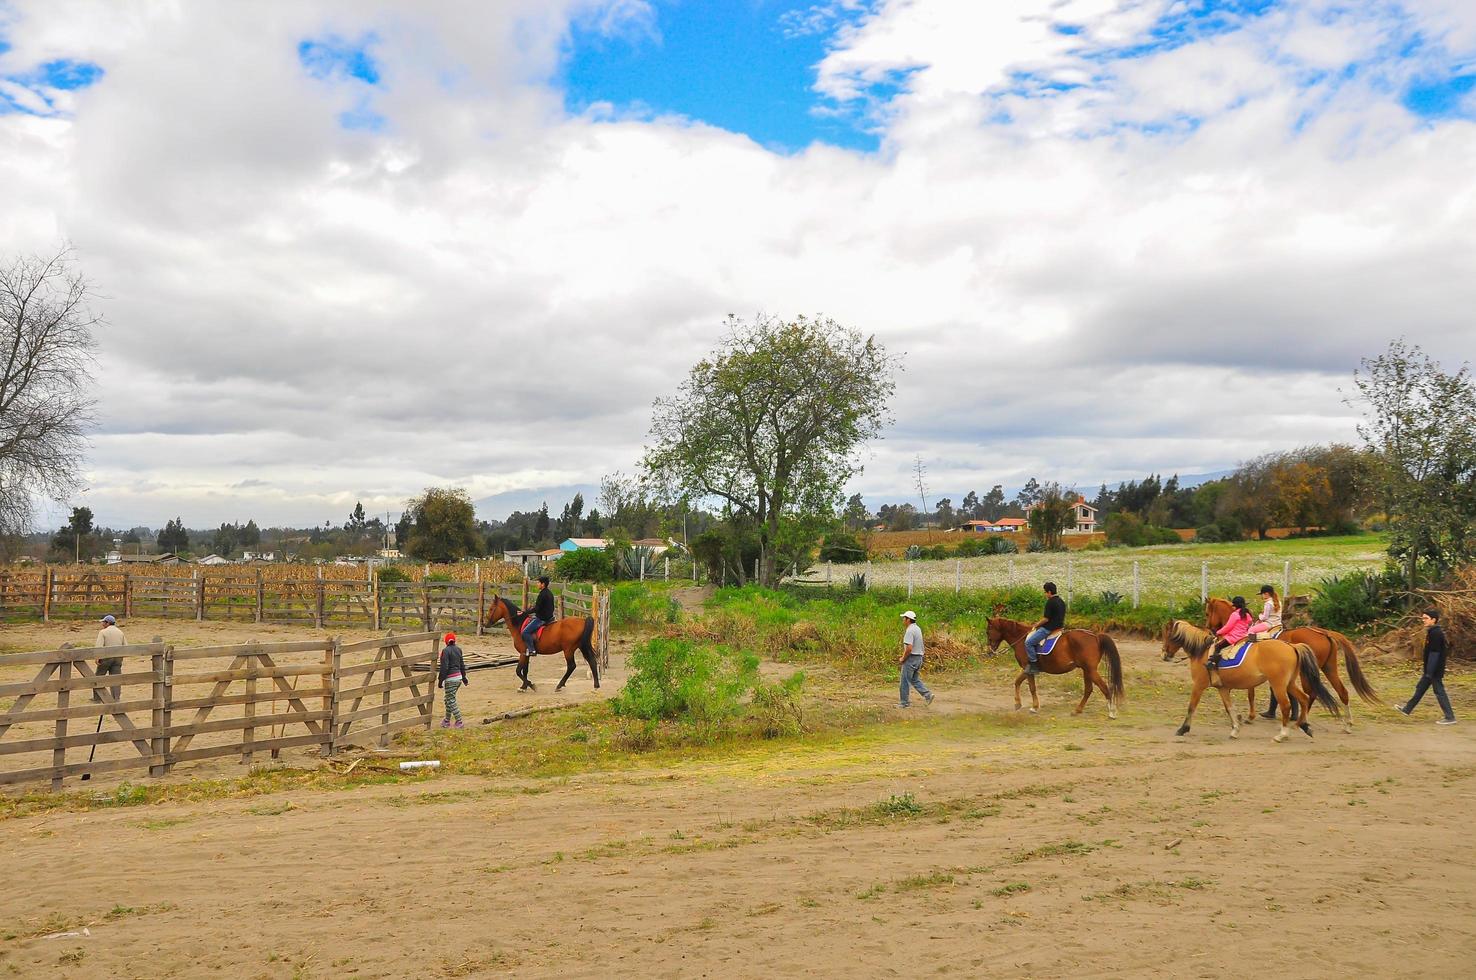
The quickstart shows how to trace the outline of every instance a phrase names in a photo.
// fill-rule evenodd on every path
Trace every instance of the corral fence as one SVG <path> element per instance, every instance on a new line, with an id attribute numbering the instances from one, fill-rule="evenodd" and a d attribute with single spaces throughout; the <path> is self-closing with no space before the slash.
<path id="1" fill-rule="evenodd" d="M 482 630 L 489 596 L 500 593 L 526 607 L 531 589 L 528 579 L 503 583 L 481 575 L 479 567 L 472 581 L 441 581 L 425 575 L 418 581 L 381 581 L 378 575 L 369 578 L 333 577 L 343 571 L 333 566 L 305 569 L 293 576 L 263 570 L 195 569 L 188 575 L 81 567 L 0 572 L 0 621 L 91 619 L 107 613 L 128 616 L 311 626 L 315 628 L 434 629 Z M 603 589 L 562 586 L 584 615 L 596 616 L 606 594 Z"/>
<path id="2" fill-rule="evenodd" d="M 1244 558 L 1222 561 L 1189 556 L 1149 555 L 1139 557 L 1053 554 L 853 563 L 822 563 L 784 580 L 791 585 L 821 588 L 846 588 L 856 581 L 867 587 L 905 588 L 909 597 L 917 590 L 961 592 L 988 589 L 1037 588 L 1046 580 L 1054 581 L 1068 604 L 1075 598 L 1112 595 L 1136 608 L 1145 602 L 1179 602 L 1239 592 L 1250 598 L 1261 584 L 1273 584 L 1283 596 L 1293 596 L 1293 588 L 1312 588 L 1324 577 L 1365 569 L 1378 570 L 1384 559 L 1382 552 L 1373 551 L 1357 558 L 1286 557 Z"/>
<path id="3" fill-rule="evenodd" d="M 0 674 L 14 675 L 10 668 L 37 668 L 29 681 L 0 684 L 0 699 L 14 699 L 0 715 L 0 785 L 49 780 L 53 791 L 69 776 L 146 769 L 150 776 L 163 776 L 179 763 L 237 755 L 246 764 L 265 753 L 275 758 L 283 748 L 316 747 L 325 758 L 349 746 L 387 745 L 394 732 L 431 727 L 440 632 L 423 632 L 348 643 L 326 639 L 179 649 L 162 641 L 113 648 L 69 648 L 32 653 L 0 654 Z M 94 664 L 101 655 L 121 661 L 121 673 L 99 674 Z"/>

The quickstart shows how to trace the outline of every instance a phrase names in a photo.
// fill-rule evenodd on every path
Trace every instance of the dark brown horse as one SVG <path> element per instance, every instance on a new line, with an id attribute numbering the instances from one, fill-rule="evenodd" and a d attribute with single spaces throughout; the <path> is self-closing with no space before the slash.
<path id="1" fill-rule="evenodd" d="M 1044 674 L 1064 674 L 1080 668 L 1084 677 L 1084 693 L 1072 714 L 1081 714 L 1095 687 L 1099 689 L 1107 702 L 1109 720 L 1117 718 L 1117 705 L 1124 697 L 1122 666 L 1120 654 L 1113 640 L 1106 634 L 1080 629 L 1071 629 L 1062 632 L 1051 652 L 1038 657 L 1037 665 Z M 1014 684 L 1015 707 L 1018 711 L 1022 706 L 1020 687 L 1028 679 L 1032 700 L 1031 714 L 1040 709 L 1036 678 L 1025 671 L 1028 660 L 1023 641 L 1032 629 L 1030 625 L 1001 617 L 1002 607 L 996 607 L 996 616 L 988 620 L 988 647 L 992 652 L 1003 642 L 1010 643 L 1021 670 Z M 1110 684 L 1104 681 L 1097 668 L 1103 658 L 1108 662 Z"/>
<path id="2" fill-rule="evenodd" d="M 1381 701 L 1365 675 L 1350 639 L 1340 632 L 1314 626 L 1286 628 L 1277 638 L 1293 645 L 1303 643 L 1311 648 L 1320 670 L 1328 680 L 1343 706 L 1343 726 L 1345 732 L 1352 733 L 1352 718 L 1349 691 L 1340 678 L 1337 653 L 1341 650 L 1351 684 L 1361 699 L 1372 705 L 1382 705 Z M 1224 626 L 1233 607 L 1230 601 L 1213 596 L 1204 603 L 1208 628 L 1213 632 Z M 1256 689 L 1252 688 L 1247 691 L 1248 712 L 1247 724 L 1255 718 Z"/>
<path id="3" fill-rule="evenodd" d="M 560 692 L 575 669 L 575 651 L 581 652 L 590 669 L 595 690 L 600 687 L 599 675 L 591 640 L 595 621 L 590 617 L 577 618 L 571 617 L 554 621 L 543 628 L 536 641 L 535 654 L 563 653 L 568 668 L 555 689 Z M 490 600 L 484 619 L 484 627 L 490 627 L 501 621 L 506 623 L 519 656 L 516 674 L 522 681 L 521 690 L 537 689 L 529 677 L 529 655 L 521 631 L 529 613 L 518 609 L 516 603 L 495 594 Z"/>
<path id="4" fill-rule="evenodd" d="M 1272 741 L 1282 742 L 1287 738 L 1291 704 L 1294 699 L 1300 708 L 1299 728 L 1311 738 L 1313 733 L 1307 719 L 1311 701 L 1315 699 L 1337 717 L 1337 704 L 1322 681 L 1311 649 L 1305 644 L 1292 645 L 1275 638 L 1251 643 L 1241 662 L 1235 666 L 1219 668 L 1220 684 L 1216 687 L 1231 725 L 1231 738 L 1237 738 L 1242 721 L 1231 710 L 1231 690 L 1253 688 L 1268 681 L 1279 701 L 1281 728 Z M 1163 661 L 1172 661 L 1180 650 L 1187 651 L 1193 688 L 1184 721 L 1175 734 L 1182 736 L 1189 732 L 1194 714 L 1204 692 L 1211 684 L 1205 656 L 1216 641 L 1213 634 L 1181 620 L 1166 623 L 1162 636 Z"/>

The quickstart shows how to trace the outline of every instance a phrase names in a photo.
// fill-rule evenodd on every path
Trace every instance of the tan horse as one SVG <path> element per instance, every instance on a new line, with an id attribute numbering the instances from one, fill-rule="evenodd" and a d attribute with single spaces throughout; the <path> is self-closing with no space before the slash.
<path id="1" fill-rule="evenodd" d="M 1361 664 L 1350 639 L 1340 632 L 1315 626 L 1286 628 L 1276 639 L 1292 644 L 1303 643 L 1311 648 L 1321 671 L 1327 678 L 1343 706 L 1345 732 L 1352 733 L 1352 716 L 1349 691 L 1340 678 L 1337 653 L 1341 650 L 1351 684 L 1361 699 L 1371 705 L 1382 705 L 1381 700 L 1362 671 Z M 1205 603 L 1206 618 L 1210 631 L 1217 631 L 1227 622 L 1232 606 L 1230 601 L 1212 596 Z M 1256 692 L 1253 688 L 1247 691 L 1248 716 L 1245 723 L 1250 724 L 1256 716 L 1255 704 Z"/>
<path id="2" fill-rule="evenodd" d="M 1095 685 L 1106 699 L 1109 719 L 1117 718 L 1117 706 L 1124 698 L 1123 674 L 1120 654 L 1111 636 L 1082 629 L 1069 629 L 1061 634 L 1050 653 L 1038 657 L 1037 664 L 1042 673 L 1063 674 L 1079 669 L 1083 671 L 1084 689 L 1082 697 L 1072 714 L 1081 715 Z M 1040 703 L 1035 676 L 1025 673 L 1028 657 L 1024 648 L 1024 640 L 1031 630 L 1031 625 L 1001 617 L 1002 607 L 996 607 L 996 616 L 988 620 L 988 647 L 992 652 L 1003 642 L 1010 643 L 1021 670 L 1014 684 L 1015 708 L 1022 709 L 1021 684 L 1028 680 L 1032 699 L 1031 714 L 1039 711 Z M 1101 678 L 1097 665 L 1104 659 L 1108 662 L 1110 685 Z"/>
<path id="3" fill-rule="evenodd" d="M 1313 735 L 1306 716 L 1313 699 L 1323 704 L 1336 718 L 1339 714 L 1337 704 L 1321 679 L 1313 652 L 1306 644 L 1293 645 L 1279 640 L 1263 640 L 1251 643 L 1240 665 L 1219 668 L 1220 685 L 1217 689 L 1231 726 L 1231 739 L 1238 737 L 1241 724 L 1231 709 L 1231 690 L 1252 689 L 1260 684 L 1269 682 L 1279 701 L 1281 727 L 1273 741 L 1280 743 L 1287 739 L 1291 700 L 1295 699 L 1300 708 L 1298 726 L 1309 738 Z M 1209 673 L 1205 663 L 1206 655 L 1215 642 L 1215 635 L 1182 620 L 1175 620 L 1165 625 L 1162 638 L 1163 659 L 1171 662 L 1180 650 L 1187 651 L 1193 687 L 1184 721 L 1175 734 L 1182 736 L 1190 731 L 1192 719 L 1204 691 L 1210 684 Z"/>
<path id="4" fill-rule="evenodd" d="M 575 651 L 581 652 L 590 669 L 595 690 L 600 687 L 599 675 L 591 640 L 595 622 L 589 617 L 576 618 L 570 617 L 547 624 L 537 636 L 535 654 L 563 653 L 567 669 L 555 690 L 560 692 L 575 669 Z M 529 678 L 529 654 L 520 631 L 529 613 L 518 609 L 517 604 L 495 593 L 489 601 L 484 620 L 484 627 L 490 627 L 503 620 L 511 634 L 519 659 L 515 672 L 522 682 L 520 691 L 537 688 Z"/>

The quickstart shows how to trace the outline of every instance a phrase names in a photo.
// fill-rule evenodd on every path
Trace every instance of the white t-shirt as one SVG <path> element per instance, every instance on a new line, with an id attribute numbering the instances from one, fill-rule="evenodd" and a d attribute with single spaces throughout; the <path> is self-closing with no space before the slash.
<path id="1" fill-rule="evenodd" d="M 109 624 L 98 632 L 94 647 L 102 647 L 123 646 L 127 645 L 123 632 L 115 625 Z"/>
<path id="2" fill-rule="evenodd" d="M 912 622 L 905 628 L 903 640 L 904 645 L 911 644 L 911 655 L 924 656 L 924 643 L 921 631 L 916 623 Z"/>

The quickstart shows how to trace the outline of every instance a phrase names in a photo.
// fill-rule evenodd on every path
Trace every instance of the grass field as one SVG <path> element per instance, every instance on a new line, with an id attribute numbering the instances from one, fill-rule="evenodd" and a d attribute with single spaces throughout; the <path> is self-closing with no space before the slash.
<path id="1" fill-rule="evenodd" d="M 1386 561 L 1386 541 L 1376 534 L 1340 537 L 1306 538 L 1212 544 L 1179 544 L 1085 552 L 1002 555 L 926 561 L 882 561 L 814 566 L 802 580 L 843 584 L 854 574 L 867 573 L 870 585 L 925 589 L 1000 589 L 1024 586 L 1036 588 L 1045 580 L 1054 580 L 1064 595 L 1093 596 L 1109 590 L 1131 599 L 1134 592 L 1134 566 L 1137 570 L 1138 593 L 1143 603 L 1175 603 L 1200 597 L 1202 571 L 1207 568 L 1210 595 L 1243 594 L 1250 598 L 1261 584 L 1271 583 L 1281 590 L 1289 561 L 1292 595 L 1314 590 L 1323 577 L 1359 570 L 1378 570 Z"/>

